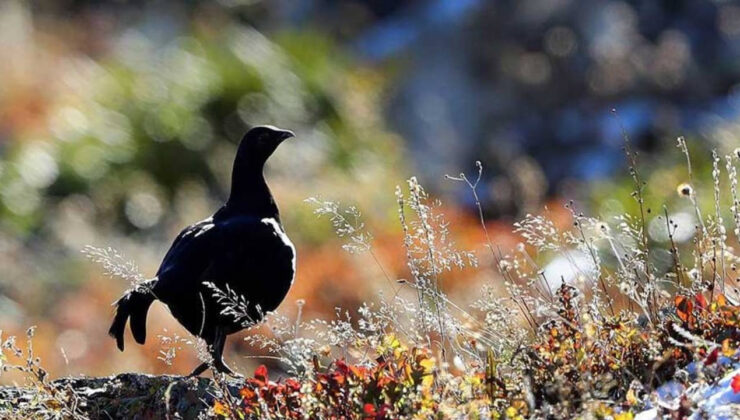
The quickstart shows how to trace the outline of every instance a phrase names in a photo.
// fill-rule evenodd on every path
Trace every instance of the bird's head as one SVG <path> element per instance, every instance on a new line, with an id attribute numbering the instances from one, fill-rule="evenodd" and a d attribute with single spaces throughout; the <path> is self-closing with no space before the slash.
<path id="1" fill-rule="evenodd" d="M 246 133 L 241 141 L 237 154 L 237 161 L 246 161 L 255 164 L 263 164 L 284 140 L 296 136 L 293 132 L 288 130 L 284 130 L 268 125 L 254 126 Z"/>

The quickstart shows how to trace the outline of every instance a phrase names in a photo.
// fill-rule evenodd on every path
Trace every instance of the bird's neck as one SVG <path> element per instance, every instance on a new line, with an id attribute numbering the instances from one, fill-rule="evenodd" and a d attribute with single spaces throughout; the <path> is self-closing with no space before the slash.
<path id="1" fill-rule="evenodd" d="M 279 216 L 278 209 L 263 174 L 263 169 L 264 165 L 236 165 L 233 170 L 231 192 L 226 207 L 233 211 L 243 214 L 258 217 L 273 217 L 279 220 Z"/>

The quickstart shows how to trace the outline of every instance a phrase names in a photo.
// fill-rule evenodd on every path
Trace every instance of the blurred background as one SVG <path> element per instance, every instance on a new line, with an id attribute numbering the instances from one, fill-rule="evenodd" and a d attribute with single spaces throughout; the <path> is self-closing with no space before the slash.
<path id="1" fill-rule="evenodd" d="M 391 286 L 368 256 L 343 254 L 327 220 L 318 220 L 304 199 L 313 196 L 359 206 L 376 238 L 374 244 L 383 267 L 400 279 L 406 275 L 393 188 L 414 174 L 443 203 L 459 245 L 480 251 L 482 240 L 470 191 L 443 175 L 474 172 L 476 159 L 486 168 L 479 189 L 490 229 L 503 249 L 517 244 L 510 222 L 526 213 L 548 212 L 563 225 L 569 221 L 559 202 L 573 198 L 586 213 L 607 218 L 635 208 L 623 152 L 623 130 L 638 149 L 652 204 L 666 204 L 691 227 L 690 204 L 676 196 L 675 188 L 688 177 L 674 138 L 686 135 L 694 156 L 695 177 L 709 177 L 711 148 L 725 156 L 740 145 L 740 3 L 721 0 L 661 1 L 477 0 L 271 0 L 167 1 L 4 0 L 0 2 L 0 327 L 5 335 L 22 333 L 29 325 L 38 325 L 35 349 L 53 375 L 79 374 L 98 375 L 130 371 L 186 373 L 196 364 L 191 350 L 184 350 L 171 367 L 156 358 L 162 346 L 156 335 L 186 335 L 159 304 L 150 313 L 147 346 L 136 346 L 127 334 L 127 350 L 120 354 L 106 333 L 112 314 L 111 304 L 129 284 L 109 277 L 79 252 L 87 245 L 115 248 L 151 276 L 178 230 L 211 214 L 227 196 L 234 153 L 241 136 L 251 125 L 267 123 L 294 130 L 299 138 L 283 145 L 269 162 L 268 179 L 283 213 L 284 225 L 299 249 L 298 280 L 279 312 L 293 314 L 298 299 L 306 299 L 305 316 L 332 317 L 336 307 L 353 308 Z M 454 273 L 444 284 L 447 291 L 462 301 L 478 293 L 479 272 Z M 254 352 L 236 338 L 230 340 L 230 363 L 246 371 L 255 361 L 240 357 Z M 657 229 L 651 240 L 664 241 Z"/>

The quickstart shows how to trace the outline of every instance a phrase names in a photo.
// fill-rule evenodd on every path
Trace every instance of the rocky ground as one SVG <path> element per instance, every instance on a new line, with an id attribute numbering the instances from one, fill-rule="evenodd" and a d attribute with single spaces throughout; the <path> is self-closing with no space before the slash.
<path id="1" fill-rule="evenodd" d="M 76 411 L 84 417 L 95 419 L 196 419 L 205 414 L 213 404 L 214 397 L 222 392 L 210 378 L 187 378 L 180 376 L 157 376 L 127 373 L 115 376 L 92 378 L 82 377 L 58 379 L 49 383 L 52 389 L 62 390 L 72 388 L 79 397 L 75 399 L 78 406 Z M 38 388 L 5 386 L 0 388 L 0 418 L 56 417 L 53 402 L 38 403 L 42 399 Z M 59 418 L 70 417 L 55 411 Z"/>
<path id="2" fill-rule="evenodd" d="M 49 397 L 55 392 L 64 393 L 64 390 L 73 390 L 75 397 L 72 405 L 68 399 L 65 407 L 72 407 L 78 418 L 101 419 L 196 419 L 213 417 L 208 408 L 213 406 L 215 397 L 221 395 L 221 390 L 211 378 L 190 378 L 166 375 L 159 376 L 127 373 L 115 376 L 90 378 L 86 377 L 64 378 L 49 382 L 49 388 L 4 386 L 0 388 L 0 419 L 51 418 L 76 418 Z M 740 393 L 736 392 L 740 384 L 733 384 L 733 379 L 740 374 L 740 370 L 736 370 L 714 385 L 698 383 L 687 387 L 673 381 L 656 390 L 655 407 L 638 414 L 635 420 L 654 420 L 660 418 L 659 410 L 676 411 L 681 405 L 691 401 L 699 410 L 689 418 L 740 419 Z M 238 388 L 235 383 L 226 383 L 230 393 L 237 396 Z"/>

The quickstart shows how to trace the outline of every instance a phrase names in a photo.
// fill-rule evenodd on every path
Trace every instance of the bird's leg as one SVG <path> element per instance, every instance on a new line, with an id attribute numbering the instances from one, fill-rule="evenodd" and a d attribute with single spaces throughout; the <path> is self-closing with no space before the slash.
<path id="1" fill-rule="evenodd" d="M 229 368 L 223 360 L 223 356 L 222 356 L 225 345 L 226 338 L 226 334 L 224 334 L 222 329 L 218 328 L 216 332 L 216 339 L 213 348 L 212 354 L 214 367 L 218 372 L 226 374 L 233 377 L 240 377 L 241 375 L 237 374 L 230 368 Z"/>
<path id="2" fill-rule="evenodd" d="M 226 374 L 233 377 L 240 377 L 242 376 L 236 373 L 225 364 L 222 354 L 224 349 L 226 336 L 220 328 L 216 329 L 214 342 L 209 345 L 210 349 L 210 354 L 212 358 L 212 365 L 205 362 L 196 367 L 188 376 L 188 378 L 199 376 L 210 367 L 213 367 L 217 372 Z"/>
<path id="3" fill-rule="evenodd" d="M 208 363 L 202 363 L 191 372 L 187 377 L 190 378 L 199 376 L 202 373 L 209 368 L 209 367 Z"/>
<path id="4" fill-rule="evenodd" d="M 212 350 L 211 354 L 213 358 L 214 367 L 219 373 L 233 374 L 233 371 L 224 363 L 222 354 L 225 346 L 225 341 L 226 337 L 220 328 L 216 328 L 216 338 Z"/>

